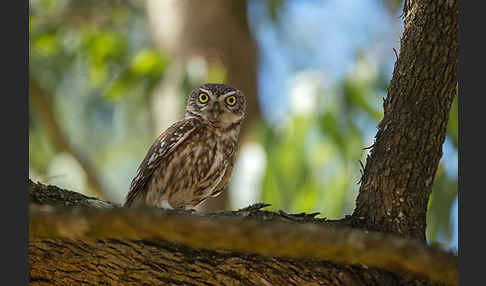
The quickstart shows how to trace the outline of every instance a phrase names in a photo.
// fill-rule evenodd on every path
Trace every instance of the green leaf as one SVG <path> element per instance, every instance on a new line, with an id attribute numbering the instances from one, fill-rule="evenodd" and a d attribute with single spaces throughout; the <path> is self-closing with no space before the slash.
<path id="1" fill-rule="evenodd" d="M 166 67 L 168 62 L 168 59 L 159 54 L 157 51 L 150 49 L 144 49 L 137 53 L 133 59 L 131 63 L 131 70 L 135 76 L 140 76 L 154 73 L 160 76 Z"/>

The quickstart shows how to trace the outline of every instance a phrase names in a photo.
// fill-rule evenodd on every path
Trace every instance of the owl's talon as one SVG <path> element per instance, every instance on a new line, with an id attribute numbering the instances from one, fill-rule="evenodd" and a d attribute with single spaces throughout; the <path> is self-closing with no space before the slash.
<path id="1" fill-rule="evenodd" d="M 186 204 L 181 204 L 176 208 L 174 209 L 179 210 L 190 212 L 191 213 L 196 212 L 196 210 L 191 208 L 192 209 L 187 209 L 185 205 Z"/>

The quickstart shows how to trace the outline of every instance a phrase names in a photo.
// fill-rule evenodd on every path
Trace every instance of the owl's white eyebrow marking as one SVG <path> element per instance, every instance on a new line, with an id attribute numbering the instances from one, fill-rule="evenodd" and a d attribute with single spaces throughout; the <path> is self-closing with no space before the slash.
<path id="1" fill-rule="evenodd" d="M 213 96 L 213 93 L 211 91 L 203 89 L 204 88 L 200 88 L 199 87 L 200 91 L 202 91 L 212 96 Z"/>
<path id="2" fill-rule="evenodd" d="M 236 94 L 238 92 L 236 91 L 231 91 L 227 93 L 222 96 L 224 97 Z"/>

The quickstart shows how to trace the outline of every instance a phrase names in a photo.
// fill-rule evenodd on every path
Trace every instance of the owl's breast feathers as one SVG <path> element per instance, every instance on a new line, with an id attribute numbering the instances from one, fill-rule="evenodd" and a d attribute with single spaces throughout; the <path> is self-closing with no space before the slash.
<path id="1" fill-rule="evenodd" d="M 152 145 L 140 166 L 135 177 L 132 181 L 126 200 L 125 206 L 131 206 L 134 202 L 161 207 L 194 207 L 210 196 L 217 196 L 226 185 L 230 177 L 235 158 L 237 139 L 232 136 L 223 136 L 206 124 L 195 118 L 190 118 L 176 123 L 162 133 Z"/>

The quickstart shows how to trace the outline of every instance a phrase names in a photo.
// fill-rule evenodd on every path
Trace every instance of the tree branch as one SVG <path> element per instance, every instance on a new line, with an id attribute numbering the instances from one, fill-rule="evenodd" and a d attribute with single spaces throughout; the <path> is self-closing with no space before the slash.
<path id="1" fill-rule="evenodd" d="M 100 210 L 86 208 L 70 210 L 62 210 L 44 206 L 32 205 L 30 213 L 29 235 L 31 240 L 50 238 L 87 239 L 107 239 L 162 240 L 195 248 L 211 250 L 222 250 L 261 255 L 267 257 L 273 257 L 314 260 L 379 268 L 400 273 L 409 273 L 457 286 L 457 257 L 415 240 L 408 240 L 396 236 L 379 233 L 363 231 L 342 226 L 341 222 L 311 218 L 312 223 L 301 223 L 276 213 L 260 210 L 261 205 L 253 208 L 249 208 L 234 212 L 223 212 L 206 214 L 181 211 L 154 209 L 136 209 L 114 208 Z M 37 188 L 33 187 L 30 192 L 36 192 Z"/>

